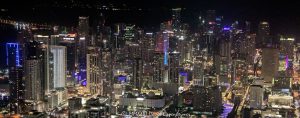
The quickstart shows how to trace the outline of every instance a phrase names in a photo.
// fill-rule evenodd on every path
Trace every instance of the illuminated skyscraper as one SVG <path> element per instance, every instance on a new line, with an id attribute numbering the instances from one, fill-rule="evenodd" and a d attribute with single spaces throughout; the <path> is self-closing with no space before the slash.
<path id="1" fill-rule="evenodd" d="M 35 104 L 36 104 L 43 99 L 41 76 L 41 62 L 42 61 L 33 59 L 34 60 L 26 60 L 25 63 L 25 72 L 26 76 L 25 81 L 25 99 L 29 102 Z M 37 110 L 36 106 L 33 108 Z"/>
<path id="2" fill-rule="evenodd" d="M 52 45 L 50 47 L 50 53 L 52 53 L 52 60 L 50 60 L 50 63 L 53 63 L 53 81 L 50 82 L 53 83 L 53 87 L 52 89 L 60 88 L 64 88 L 65 87 L 66 75 L 66 66 L 67 68 L 66 61 L 66 47 L 62 46 L 58 46 Z"/>
<path id="3" fill-rule="evenodd" d="M 23 107 L 24 99 L 24 93 L 23 76 L 23 72 L 21 58 L 22 60 L 21 53 L 21 49 L 19 44 L 17 43 L 6 43 L 6 63 L 9 69 L 9 75 L 10 99 L 10 108 L 11 112 L 18 113 L 22 112 L 21 111 L 21 107 Z"/>
<path id="4" fill-rule="evenodd" d="M 87 47 L 90 43 L 91 45 L 89 34 L 89 17 L 79 17 L 78 32 L 79 36 L 78 43 L 79 43 L 78 50 L 78 71 L 77 75 L 78 82 L 82 82 L 82 81 L 86 80 L 86 61 Z"/>
<path id="5" fill-rule="evenodd" d="M 280 36 L 280 54 L 279 54 L 281 58 L 280 57 L 279 64 L 279 69 L 281 76 L 291 77 L 293 72 L 293 68 L 294 54 L 294 42 L 295 38 L 291 36 Z"/>
<path id="6" fill-rule="evenodd" d="M 33 105 L 33 109 L 37 110 L 41 110 L 41 109 L 38 104 L 39 102 L 43 100 L 44 94 L 42 83 L 43 74 L 42 73 L 43 71 L 41 58 L 42 58 L 41 52 L 40 43 L 35 41 L 29 41 L 26 46 L 27 47 L 26 54 L 27 57 L 25 61 L 25 100 Z"/>
<path id="7" fill-rule="evenodd" d="M 18 43 L 6 43 L 6 63 L 8 67 L 20 67 L 21 65 L 21 58 L 20 47 Z"/>
<path id="8" fill-rule="evenodd" d="M 103 85 L 101 85 L 103 80 L 102 80 L 101 76 L 100 63 L 100 58 L 99 54 L 95 54 L 95 53 L 93 54 L 87 54 L 87 79 L 86 83 L 87 83 L 86 87 L 88 92 L 93 95 L 93 94 L 97 94 L 99 95 L 102 90 Z"/>
<path id="9" fill-rule="evenodd" d="M 10 67 L 9 70 L 10 92 L 10 107 L 11 112 L 20 113 L 22 111 L 24 103 L 24 86 L 23 69 L 20 67 Z"/>
<path id="10" fill-rule="evenodd" d="M 172 27 L 174 32 L 175 32 L 179 31 L 180 27 L 181 23 L 180 25 L 181 21 L 181 8 L 175 8 L 173 9 L 172 10 Z"/>
<path id="11" fill-rule="evenodd" d="M 125 42 L 123 43 L 126 43 L 126 41 L 135 42 L 135 36 L 136 38 L 135 29 L 135 25 L 126 25 L 124 31 L 125 31 L 124 34 L 124 38 Z"/>

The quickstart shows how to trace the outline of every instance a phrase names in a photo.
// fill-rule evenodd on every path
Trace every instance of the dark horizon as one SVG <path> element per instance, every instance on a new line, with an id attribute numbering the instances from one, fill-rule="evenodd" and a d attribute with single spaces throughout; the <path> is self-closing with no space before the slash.
<path id="1" fill-rule="evenodd" d="M 158 24 L 171 18 L 171 13 L 170 9 L 180 7 L 184 9 L 182 13 L 182 21 L 191 25 L 191 26 L 195 26 L 199 15 L 205 15 L 205 10 L 216 10 L 217 16 L 224 16 L 224 24 L 230 25 L 233 21 L 250 21 L 252 26 L 252 32 L 255 33 L 259 22 L 262 21 L 269 21 L 271 29 L 271 34 L 275 35 L 280 34 L 286 34 L 298 36 L 300 35 L 300 9 L 298 9 L 299 4 L 287 1 L 265 1 L 267 0 L 261 1 L 256 0 L 252 1 L 237 1 L 233 0 L 225 1 L 218 1 L 216 0 L 206 1 L 188 0 L 190 1 L 170 0 L 159 1 L 159 0 L 146 1 L 128 0 L 124 1 L 120 0 L 104 1 L 100 2 L 96 0 L 83 1 L 81 0 L 73 0 L 73 3 L 68 0 L 60 1 L 56 0 L 48 1 L 41 0 L 37 1 L 17 1 L 12 0 L 0 6 L 0 8 L 4 8 L 8 11 L 1 12 L 0 16 L 4 17 L 8 16 L 19 20 L 39 22 L 47 22 L 45 23 L 64 25 L 76 27 L 77 26 L 78 16 L 87 16 L 94 17 L 100 12 L 104 13 L 106 19 L 107 25 L 120 22 L 129 23 L 134 23 L 144 28 L 155 29 L 160 26 Z M 131 9 L 128 11 L 108 11 L 98 10 L 99 6 L 108 6 L 112 5 L 116 8 L 127 9 Z"/>

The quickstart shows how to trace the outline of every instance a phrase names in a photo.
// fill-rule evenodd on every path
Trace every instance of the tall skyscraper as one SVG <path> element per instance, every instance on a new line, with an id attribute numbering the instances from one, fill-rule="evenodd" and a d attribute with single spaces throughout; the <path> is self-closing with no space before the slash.
<path id="1" fill-rule="evenodd" d="M 20 45 L 17 43 L 6 43 L 6 63 L 8 67 L 20 67 L 22 63 L 21 62 L 22 57 L 21 59 Z"/>
<path id="2" fill-rule="evenodd" d="M 16 113 L 20 113 L 24 104 L 24 94 L 23 73 L 22 64 L 21 59 L 22 61 L 21 52 L 21 46 L 17 43 L 6 43 L 6 63 L 9 70 L 9 77 L 10 99 L 10 109 L 12 114 L 12 112 Z"/>
<path id="3" fill-rule="evenodd" d="M 50 63 L 53 63 L 53 81 L 50 82 L 53 83 L 53 87 L 52 89 L 60 88 L 64 88 L 66 83 L 66 66 L 67 68 L 66 61 L 66 47 L 62 46 L 58 46 L 52 45 L 50 47 L 50 53 L 52 53 L 52 60 L 50 60 Z"/>
<path id="4" fill-rule="evenodd" d="M 274 48 L 263 48 L 262 51 L 262 76 L 266 82 L 271 82 L 275 76 L 276 76 L 279 64 L 278 60 L 279 58 L 279 53 L 278 49 Z"/>
<path id="5" fill-rule="evenodd" d="M 259 23 L 257 35 L 256 42 L 256 46 L 260 48 L 262 47 L 266 47 L 268 44 L 272 43 L 270 37 L 270 30 L 269 23 L 265 21 L 263 21 Z"/>
<path id="6" fill-rule="evenodd" d="M 87 83 L 86 87 L 88 92 L 93 95 L 94 94 L 98 94 L 98 96 L 103 89 L 102 88 L 103 85 L 101 85 L 103 80 L 102 80 L 101 76 L 100 63 L 100 56 L 101 55 L 93 53 L 95 54 L 87 54 L 87 79 L 86 83 Z"/>
<path id="7" fill-rule="evenodd" d="M 281 75 L 279 76 L 291 77 L 293 72 L 293 68 L 294 54 L 294 44 L 295 38 L 291 36 L 282 36 L 284 35 L 280 36 L 280 51 L 279 56 L 281 57 L 279 61 L 279 71 Z"/>
<path id="8" fill-rule="evenodd" d="M 18 113 L 22 112 L 24 105 L 24 82 L 23 69 L 20 67 L 9 67 L 9 72 L 10 94 L 10 108 L 11 112 Z"/>
<path id="9" fill-rule="evenodd" d="M 41 65 L 41 61 L 39 60 L 33 59 L 31 60 L 26 60 L 25 63 L 25 72 L 26 76 L 25 81 L 25 98 L 28 102 L 33 103 L 31 104 L 36 104 L 42 100 L 43 98 L 42 91 L 41 70 L 42 70 Z M 34 105 L 34 108 L 32 109 L 38 110 L 36 106 Z"/>
<path id="10" fill-rule="evenodd" d="M 78 61 L 77 60 L 77 52 L 76 50 L 77 46 L 75 40 L 76 37 L 67 37 L 65 38 L 70 38 L 73 40 L 64 40 L 59 44 L 66 47 L 67 62 L 66 66 L 67 64 L 67 78 L 66 83 L 67 87 L 69 85 L 74 85 L 77 81 L 75 76 L 76 68 L 75 68 Z"/>
<path id="11" fill-rule="evenodd" d="M 172 10 L 172 27 L 174 32 L 176 32 L 180 30 L 180 27 L 181 23 L 180 25 L 181 21 L 181 10 L 183 9 L 179 8 L 175 8 L 173 9 Z"/>
<path id="12" fill-rule="evenodd" d="M 126 25 L 124 31 L 124 40 L 123 44 L 124 44 L 129 41 L 130 42 L 135 42 L 136 36 L 135 29 L 135 25 Z"/>
<path id="13" fill-rule="evenodd" d="M 42 83 L 43 73 L 42 75 L 43 70 L 41 58 L 42 58 L 42 56 L 40 44 L 39 42 L 30 40 L 26 45 L 27 49 L 26 52 L 25 69 L 25 102 L 32 104 L 31 108 L 29 109 L 33 109 L 37 110 L 42 111 L 41 104 L 38 104 L 43 100 L 44 96 L 44 93 Z"/>
<path id="14" fill-rule="evenodd" d="M 77 50 L 78 50 L 78 68 L 77 78 L 78 82 L 82 82 L 86 80 L 86 62 L 87 46 L 91 44 L 89 34 L 89 17 L 79 17 L 78 32 L 79 37 L 78 38 L 78 45 L 79 45 Z"/>

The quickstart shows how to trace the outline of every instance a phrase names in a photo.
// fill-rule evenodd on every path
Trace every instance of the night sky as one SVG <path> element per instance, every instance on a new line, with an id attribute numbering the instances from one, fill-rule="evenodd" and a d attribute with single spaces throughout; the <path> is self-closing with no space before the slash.
<path id="1" fill-rule="evenodd" d="M 93 17 L 100 11 L 96 9 L 97 5 L 107 5 L 112 4 L 120 8 L 128 8 L 133 10 L 127 11 L 120 11 L 116 12 L 106 11 L 102 11 L 106 17 L 106 25 L 119 22 L 133 23 L 144 28 L 153 29 L 157 29 L 160 23 L 169 19 L 170 19 L 171 13 L 169 9 L 177 7 L 185 8 L 182 14 L 182 20 L 194 26 L 197 21 L 197 17 L 201 14 L 205 15 L 205 11 L 212 9 L 217 11 L 217 15 L 221 15 L 224 16 L 225 24 L 229 24 L 236 20 L 242 21 L 249 20 L 252 24 L 252 32 L 256 32 L 258 22 L 264 20 L 270 22 L 271 28 L 271 34 L 289 34 L 296 35 L 296 38 L 300 36 L 300 4 L 296 2 L 284 0 L 242 0 L 238 1 L 228 0 L 34 0 L 30 1 L 26 0 L 18 1 L 20 0 L 6 0 L 1 1 L 0 8 L 3 9 L 7 9 L 7 11 L 0 11 L 0 17 L 9 18 L 26 21 L 40 22 L 42 23 L 46 22 L 52 24 L 57 24 L 71 26 L 76 26 L 78 21 L 77 20 L 78 16 L 88 16 Z M 13 41 L 15 40 L 15 32 L 7 29 L 0 28 L 0 40 L 1 46 L 0 57 L 4 56 L 3 51 L 4 42 Z M 75 7 L 69 8 L 73 3 L 85 6 L 90 6 L 89 8 Z M 138 11 L 139 7 L 143 10 Z M 0 59 L 1 63 L 4 61 Z"/>
<path id="2" fill-rule="evenodd" d="M 183 21 L 191 24 L 195 23 L 198 15 L 203 14 L 207 10 L 213 9 L 217 10 L 217 14 L 225 17 L 225 23 L 229 24 L 233 21 L 238 20 L 242 21 L 247 20 L 251 21 L 253 25 L 253 31 L 256 31 L 256 28 L 259 21 L 264 20 L 269 21 L 271 25 L 271 33 L 276 34 L 280 33 L 287 34 L 285 33 L 291 34 L 300 35 L 300 3 L 298 2 L 283 0 L 209 0 L 33 0 L 29 1 L 25 0 L 20 1 L 18 0 L 6 0 L 6 3 L 1 3 L 0 8 L 8 8 L 8 12 L 0 14 L 1 15 L 9 16 L 16 18 L 27 20 L 31 20 L 39 22 L 44 22 L 68 25 L 77 25 L 77 16 L 82 15 L 94 16 L 97 12 L 96 7 L 99 6 L 112 4 L 120 8 L 126 8 L 135 9 L 142 8 L 144 11 L 132 10 L 134 11 L 111 12 L 104 12 L 108 23 L 109 24 L 117 22 L 121 22 L 134 23 L 141 26 L 150 27 L 157 27 L 160 22 L 170 19 L 170 8 L 181 7 L 186 9 L 182 12 Z M 69 8 L 62 8 L 71 6 L 74 4 L 78 4 L 84 6 L 90 6 L 90 8 L 81 8 L 77 7 Z"/>

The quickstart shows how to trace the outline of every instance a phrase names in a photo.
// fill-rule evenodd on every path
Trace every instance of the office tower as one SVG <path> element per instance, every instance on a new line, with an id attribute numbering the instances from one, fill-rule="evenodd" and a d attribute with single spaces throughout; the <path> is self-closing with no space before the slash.
<path id="1" fill-rule="evenodd" d="M 89 17 L 79 17 L 78 31 L 80 38 L 81 36 L 84 37 L 89 35 Z"/>
<path id="2" fill-rule="evenodd" d="M 78 75 L 77 79 L 80 85 L 83 81 L 87 80 L 86 79 L 86 62 L 87 46 L 91 44 L 89 34 L 89 17 L 79 17 L 78 32 L 79 39 L 78 40 L 78 66 L 77 75 Z"/>
<path id="3" fill-rule="evenodd" d="M 53 81 L 50 81 L 50 83 L 53 83 L 53 88 L 49 88 L 52 89 L 63 88 L 65 87 L 66 75 L 67 62 L 66 61 L 66 47 L 64 46 L 60 46 L 50 45 L 50 52 L 52 56 L 52 60 L 49 62 L 53 64 Z"/>
<path id="4" fill-rule="evenodd" d="M 214 49 L 216 41 L 215 35 L 216 33 L 216 29 L 215 27 L 216 23 L 215 19 L 216 21 L 215 11 L 213 10 L 208 10 L 206 16 L 207 14 L 206 19 L 205 30 L 204 34 L 205 46 L 207 50 L 208 54 L 212 56 L 215 52 Z"/>
<path id="5" fill-rule="evenodd" d="M 126 25 L 124 31 L 124 40 L 125 42 L 124 42 L 126 45 L 126 42 L 134 42 L 136 41 L 135 25 Z"/>
<path id="6" fill-rule="evenodd" d="M 271 43 L 272 43 L 270 37 L 270 30 L 269 23 L 265 21 L 263 21 L 259 23 L 257 35 L 256 42 L 256 46 L 259 48 L 265 47 L 266 46 Z"/>
<path id="7" fill-rule="evenodd" d="M 256 54 L 255 42 L 256 34 L 249 34 L 251 35 L 247 35 L 246 40 L 246 59 L 247 63 L 251 64 L 254 63 L 255 54 Z"/>
<path id="8" fill-rule="evenodd" d="M 18 113 L 19 113 L 22 111 L 24 103 L 24 98 L 23 73 L 22 64 L 21 59 L 22 61 L 21 52 L 21 46 L 17 43 L 6 43 L 6 65 L 8 66 L 9 72 L 9 82 L 10 100 L 10 108 L 11 112 Z"/>
<path id="9" fill-rule="evenodd" d="M 249 102 L 250 108 L 256 109 L 260 109 L 262 108 L 263 98 L 264 90 L 263 92 L 263 87 L 260 85 L 251 85 L 250 88 L 250 95 Z"/>
<path id="10" fill-rule="evenodd" d="M 164 60 L 164 65 L 167 66 L 168 66 L 169 60 L 169 38 L 168 34 L 169 36 L 168 32 L 163 32 L 163 39 L 164 45 L 163 46 Z"/>
<path id="11" fill-rule="evenodd" d="M 64 37 L 62 41 L 61 40 L 60 45 L 65 46 L 66 48 L 67 62 L 66 66 L 67 64 L 67 77 L 66 84 L 67 86 L 71 86 L 75 84 L 77 80 L 76 79 L 75 73 L 76 71 L 76 65 L 78 61 L 77 60 L 77 53 L 76 48 L 77 48 L 75 40 L 76 37 L 72 37 L 68 36 L 69 37 Z M 67 39 L 71 39 L 72 40 L 67 40 Z"/>
<path id="12" fill-rule="evenodd" d="M 193 105 L 193 111 L 200 112 L 206 112 L 214 115 L 220 113 L 222 108 L 222 101 L 221 92 L 218 86 L 207 87 L 201 86 L 194 86 L 190 88 L 193 93 L 192 103 Z"/>
<path id="13" fill-rule="evenodd" d="M 93 53 L 91 54 L 87 54 L 87 84 L 86 86 L 89 93 L 93 95 L 94 94 L 98 94 L 98 95 L 102 94 L 102 90 L 104 89 L 100 88 L 104 85 L 101 85 L 103 80 L 102 80 L 101 76 L 100 61 L 100 55 L 98 54 Z"/>
<path id="14" fill-rule="evenodd" d="M 294 55 L 295 57 L 294 52 L 294 42 L 295 38 L 291 36 L 280 36 L 280 58 L 281 56 L 280 63 L 281 65 L 279 66 L 283 67 L 284 66 L 285 68 L 285 70 L 279 69 L 282 71 L 285 71 L 285 75 L 289 77 L 293 76 L 292 75 L 293 65 Z M 284 74 L 282 72 L 280 73 Z M 283 63 L 284 65 L 282 65 Z"/>
<path id="15" fill-rule="evenodd" d="M 179 65 L 180 67 L 179 62 L 179 53 L 177 52 L 171 52 L 170 55 L 170 63 L 169 67 L 170 65 L 170 71 L 169 69 L 170 73 L 169 71 L 170 76 L 169 77 L 171 82 L 174 83 L 178 83 L 177 81 L 179 77 Z"/>
<path id="16" fill-rule="evenodd" d="M 172 9 L 172 27 L 174 32 L 178 32 L 180 29 L 181 23 L 180 25 L 181 21 L 181 8 L 176 8 Z"/>
<path id="17" fill-rule="evenodd" d="M 170 81 L 169 78 L 170 80 L 169 75 L 169 69 L 170 71 L 169 66 L 170 68 L 169 62 L 170 64 L 169 59 L 169 37 L 171 34 L 171 32 L 165 31 L 164 31 L 162 35 L 163 35 L 163 39 L 164 43 L 163 48 L 163 56 L 164 54 L 163 59 L 163 64 L 164 68 L 163 73 L 163 81 L 164 83 L 168 83 Z"/>
<path id="18" fill-rule="evenodd" d="M 117 48 L 123 48 L 125 45 L 124 32 L 125 34 L 124 28 L 125 30 L 126 25 L 122 23 L 117 23 L 119 24 L 114 24 L 114 25 L 111 30 L 112 36 L 113 36 L 111 40 L 110 41 L 112 45 L 112 47 Z"/>
<path id="19" fill-rule="evenodd" d="M 114 61 L 112 53 L 110 50 L 103 50 L 102 52 L 101 50 L 100 56 L 101 61 L 100 65 L 101 65 L 100 67 L 102 71 L 101 74 L 102 77 L 104 78 L 103 83 L 104 87 L 103 85 L 103 91 L 104 93 L 102 94 L 106 95 L 112 92 L 112 87 L 113 83 L 111 78 L 113 77 L 113 73 L 112 71 L 113 67 L 111 65 L 113 62 Z"/>
<path id="20" fill-rule="evenodd" d="M 9 71 L 10 95 L 10 108 L 11 112 L 18 113 L 22 112 L 22 110 L 24 106 L 24 88 L 23 69 L 20 67 L 9 67 Z"/>
<path id="21" fill-rule="evenodd" d="M 143 80 L 144 78 L 142 76 L 143 64 L 141 58 L 134 58 L 133 71 L 133 85 L 135 85 L 135 87 L 136 87 L 140 90 L 143 84 Z"/>
<path id="22" fill-rule="evenodd" d="M 20 49 L 20 45 L 17 43 L 6 43 L 6 65 L 9 67 L 20 67 L 22 63 L 21 60 L 22 59 Z"/>
<path id="23" fill-rule="evenodd" d="M 274 91 L 277 90 L 277 91 L 281 91 L 283 89 L 288 90 L 286 89 L 291 89 L 293 81 L 293 78 L 291 77 L 286 77 L 285 75 L 281 76 L 279 75 L 278 77 L 274 78 L 274 80 L 272 82 Z"/>
<path id="24" fill-rule="evenodd" d="M 155 47 L 155 52 L 159 53 L 163 53 L 164 51 L 164 41 L 162 33 L 159 32 L 156 36 Z"/>
<path id="25" fill-rule="evenodd" d="M 41 111 L 42 109 L 38 103 L 43 100 L 43 95 L 44 93 L 42 83 L 43 74 L 42 73 L 43 71 L 41 57 L 42 59 L 42 53 L 39 42 L 30 40 L 27 44 L 26 57 L 27 57 L 25 61 L 25 100 L 33 105 L 33 108 L 29 108 Z"/>
<path id="26" fill-rule="evenodd" d="M 274 48 L 263 48 L 262 51 L 262 76 L 266 82 L 271 82 L 277 73 L 277 70 L 279 65 L 278 61 L 279 57 L 279 53 L 278 49 Z"/>
<path id="27" fill-rule="evenodd" d="M 104 23 L 105 25 L 105 21 L 103 13 L 97 13 L 93 19 L 91 25 L 92 23 L 91 32 L 91 45 L 89 46 L 97 46 L 101 47 L 102 46 L 101 44 L 103 40 L 103 36 L 104 38 L 103 34 L 105 29 Z"/>
<path id="28" fill-rule="evenodd" d="M 41 70 L 41 61 L 36 59 L 32 59 L 30 60 L 26 60 L 25 63 L 25 72 L 26 76 L 25 81 L 25 98 L 26 100 L 31 102 L 32 104 L 36 104 L 43 99 L 43 95 L 41 89 L 42 91 Z M 34 109 L 38 110 L 34 105 Z"/>

